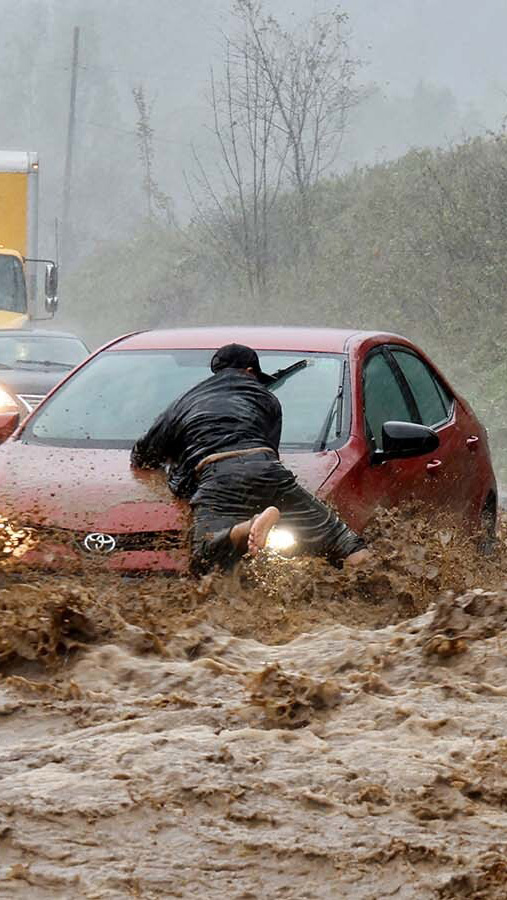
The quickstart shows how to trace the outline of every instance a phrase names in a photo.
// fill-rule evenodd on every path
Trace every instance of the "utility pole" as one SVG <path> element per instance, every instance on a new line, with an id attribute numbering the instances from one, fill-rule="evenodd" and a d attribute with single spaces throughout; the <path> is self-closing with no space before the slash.
<path id="1" fill-rule="evenodd" d="M 72 163 L 75 129 L 75 116 L 78 68 L 79 40 L 80 28 L 75 25 L 73 33 L 73 46 L 70 99 L 65 166 L 64 183 L 63 212 L 62 223 L 63 227 L 62 244 L 62 255 L 65 266 L 67 262 L 70 241 L 70 209 L 71 193 Z"/>

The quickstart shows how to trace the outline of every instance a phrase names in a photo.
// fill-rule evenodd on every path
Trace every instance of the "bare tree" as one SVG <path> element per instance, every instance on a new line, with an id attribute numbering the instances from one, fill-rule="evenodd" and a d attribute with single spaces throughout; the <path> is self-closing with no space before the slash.
<path id="1" fill-rule="evenodd" d="M 138 119 L 136 125 L 136 132 L 139 148 L 139 158 L 143 166 L 144 172 L 143 186 L 146 197 L 148 220 L 153 223 L 155 216 L 155 209 L 163 214 L 168 224 L 172 224 L 174 220 L 171 198 L 160 189 L 154 177 L 153 168 L 154 168 L 153 129 L 150 123 L 152 104 L 148 106 L 146 100 L 143 86 L 139 84 L 138 88 L 133 88 L 132 92 L 138 113 Z"/>
<path id="2" fill-rule="evenodd" d="M 284 31 L 273 17 L 263 15 L 261 3 L 256 0 L 236 0 L 236 10 L 245 25 L 246 51 L 252 58 L 273 97 L 274 111 L 271 134 L 274 138 L 274 150 L 283 161 L 284 171 L 298 195 L 300 219 L 307 247 L 311 251 L 314 245 L 312 205 L 313 189 L 317 182 L 336 162 L 347 126 L 350 110 L 360 101 L 360 91 L 353 86 L 359 62 L 351 57 L 347 37 L 348 16 L 338 7 L 324 15 L 312 17 L 304 26 L 291 32 Z"/>
<path id="3" fill-rule="evenodd" d="M 282 179 L 284 158 L 273 153 L 274 138 L 273 134 L 276 105 L 271 87 L 263 76 L 259 59 L 249 51 L 248 37 L 245 33 L 239 42 L 224 38 L 224 78 L 217 83 L 213 69 L 210 74 L 210 102 L 213 123 L 211 129 L 219 148 L 218 178 L 209 174 L 195 148 L 193 152 L 196 169 L 192 182 L 187 176 L 187 184 L 194 203 L 197 219 L 205 229 L 209 239 L 227 263 L 246 275 L 251 294 L 265 291 L 269 264 L 269 214 L 276 200 Z"/>
<path id="4" fill-rule="evenodd" d="M 266 287 L 272 250 L 273 210 L 281 187 L 294 189 L 296 218 L 291 239 L 297 256 L 303 245 L 311 257 L 314 249 L 314 187 L 323 174 L 331 169 L 338 156 L 351 108 L 359 102 L 360 95 L 353 82 L 359 63 L 350 56 L 346 35 L 347 15 L 338 8 L 326 15 L 313 17 L 303 26 L 290 32 L 284 31 L 273 17 L 264 15 L 260 0 L 235 0 L 233 9 L 238 27 L 233 37 L 224 36 L 224 76 L 218 83 L 212 70 L 210 81 L 210 103 L 213 120 L 212 131 L 219 148 L 218 180 L 205 166 L 200 156 L 194 151 L 196 170 L 192 184 L 187 180 L 196 211 L 196 217 L 223 258 L 245 274 L 251 292 L 263 292 Z"/>

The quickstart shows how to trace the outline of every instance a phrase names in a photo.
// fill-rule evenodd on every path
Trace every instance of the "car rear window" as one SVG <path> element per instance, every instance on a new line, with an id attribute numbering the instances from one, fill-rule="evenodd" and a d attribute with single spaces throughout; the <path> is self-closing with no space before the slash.
<path id="1" fill-rule="evenodd" d="M 156 417 L 172 402 L 194 385 L 210 376 L 210 363 L 214 350 L 184 350 L 117 351 L 100 353 L 74 374 L 39 410 L 29 422 L 21 437 L 23 441 L 66 446 L 128 448 L 150 427 Z M 313 449 L 327 420 L 332 423 L 328 433 L 334 436 L 333 418 L 329 419 L 343 376 L 343 359 L 341 355 L 298 352 L 259 351 L 262 369 L 270 374 L 306 358 L 307 364 L 273 388 L 281 403 L 283 412 L 282 447 Z"/>

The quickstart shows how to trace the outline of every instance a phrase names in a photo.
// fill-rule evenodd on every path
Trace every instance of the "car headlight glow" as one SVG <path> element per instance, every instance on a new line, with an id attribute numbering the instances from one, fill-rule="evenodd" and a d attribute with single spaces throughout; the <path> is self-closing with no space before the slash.
<path id="1" fill-rule="evenodd" d="M 33 544 L 33 531 L 29 528 L 25 528 L 16 526 L 7 519 L 0 519 L 0 557 L 9 557 L 18 558 L 22 557 Z"/>
<path id="2" fill-rule="evenodd" d="M 0 412 L 14 412 L 18 411 L 18 407 L 14 397 L 5 390 L 4 388 L 0 387 Z"/>
<path id="3" fill-rule="evenodd" d="M 276 551 L 284 551 L 292 548 L 296 543 L 296 538 L 291 530 L 284 528 L 279 528 L 275 526 L 270 531 L 266 543 L 266 548 Z"/>

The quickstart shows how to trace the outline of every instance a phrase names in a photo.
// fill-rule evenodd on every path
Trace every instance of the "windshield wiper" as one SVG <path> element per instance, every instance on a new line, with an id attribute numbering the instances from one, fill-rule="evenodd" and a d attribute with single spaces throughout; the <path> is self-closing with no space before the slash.
<path id="1" fill-rule="evenodd" d="M 72 369 L 74 365 L 55 361 L 51 360 L 43 360 L 21 359 L 17 359 L 15 364 L 28 365 L 36 365 L 48 367 L 56 367 L 68 369 Z"/>
<path id="2" fill-rule="evenodd" d="M 269 385 L 269 388 L 272 389 L 279 386 L 295 373 L 307 367 L 308 363 L 308 359 L 302 359 L 283 369 L 278 370 L 270 376 L 272 380 Z"/>

